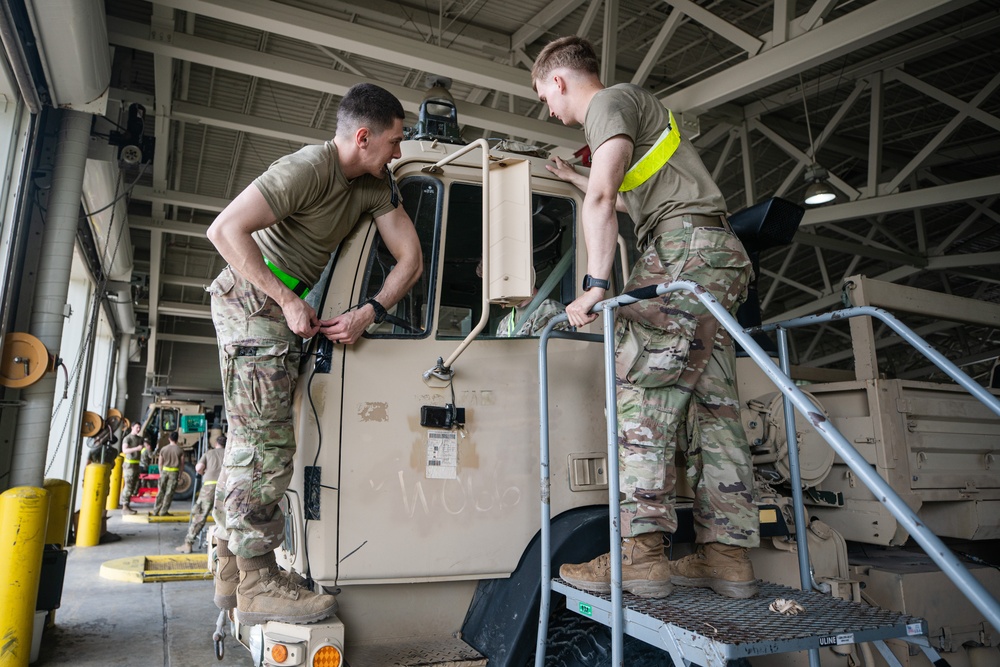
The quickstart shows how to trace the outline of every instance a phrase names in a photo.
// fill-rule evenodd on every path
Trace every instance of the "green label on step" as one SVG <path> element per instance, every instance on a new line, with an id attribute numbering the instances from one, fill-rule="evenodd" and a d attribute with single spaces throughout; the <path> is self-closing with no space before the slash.
<path id="1" fill-rule="evenodd" d="M 579 605 L 579 611 L 580 613 L 589 617 L 592 617 L 593 611 L 592 606 L 586 603 L 580 602 Z"/>

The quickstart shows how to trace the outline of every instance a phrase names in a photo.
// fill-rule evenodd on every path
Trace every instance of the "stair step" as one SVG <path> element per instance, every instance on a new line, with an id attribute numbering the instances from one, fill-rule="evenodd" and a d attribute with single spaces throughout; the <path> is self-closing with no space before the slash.
<path id="1" fill-rule="evenodd" d="M 488 660 L 473 648 L 460 639 L 448 636 L 446 637 L 405 640 L 392 643 L 383 643 L 345 646 L 345 656 L 351 667 L 484 667 Z"/>
<path id="2" fill-rule="evenodd" d="M 756 598 L 737 600 L 724 597 L 704 588 L 676 587 L 671 595 L 664 599 L 641 598 L 625 592 L 623 596 L 625 633 L 671 653 L 676 663 L 679 657 L 707 667 L 724 667 L 728 660 L 839 645 L 927 635 L 927 621 L 906 614 L 846 601 L 815 592 L 799 590 L 768 582 L 759 582 L 760 592 Z M 585 592 L 558 578 L 553 580 L 552 589 L 567 596 L 567 608 L 606 625 L 611 626 L 610 596 Z M 770 611 L 767 607 L 778 598 L 795 600 L 806 610 L 796 615 L 786 615 Z"/>

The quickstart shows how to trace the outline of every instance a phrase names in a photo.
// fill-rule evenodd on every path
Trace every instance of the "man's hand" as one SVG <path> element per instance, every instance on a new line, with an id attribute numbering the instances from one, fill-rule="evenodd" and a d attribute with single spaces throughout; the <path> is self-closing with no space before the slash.
<path id="1" fill-rule="evenodd" d="M 605 291 L 599 288 L 592 288 L 580 296 L 566 307 L 566 311 L 570 324 L 576 327 L 585 325 L 597 319 L 598 314 L 590 312 L 596 304 L 605 299 Z"/>
<path id="2" fill-rule="evenodd" d="M 357 309 L 352 310 L 328 320 L 320 320 L 320 332 L 330 340 L 335 343 L 354 344 L 374 321 L 375 316 L 374 309 L 369 305 L 365 305 Z"/>
<path id="3" fill-rule="evenodd" d="M 320 329 L 321 323 L 314 309 L 302 299 L 295 297 L 282 304 L 282 310 L 290 330 L 305 339 L 313 338 Z"/>
<path id="4" fill-rule="evenodd" d="M 572 183 L 574 179 L 581 175 L 576 172 L 573 166 L 558 156 L 552 158 L 553 165 L 546 164 L 545 168 L 554 175 L 561 180 Z"/>

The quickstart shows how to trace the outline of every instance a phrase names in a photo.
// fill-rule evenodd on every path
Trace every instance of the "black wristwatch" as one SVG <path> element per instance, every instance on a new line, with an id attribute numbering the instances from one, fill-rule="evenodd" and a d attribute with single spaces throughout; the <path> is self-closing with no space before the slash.
<path id="1" fill-rule="evenodd" d="M 383 323 L 387 315 L 386 309 L 377 301 L 373 297 L 366 302 L 366 304 L 372 307 L 375 314 L 374 321 L 377 325 Z"/>
<path id="2" fill-rule="evenodd" d="M 606 290 L 610 288 L 610 280 L 599 279 L 595 278 L 589 274 L 585 274 L 582 287 L 585 292 L 594 287 L 597 287 Z"/>

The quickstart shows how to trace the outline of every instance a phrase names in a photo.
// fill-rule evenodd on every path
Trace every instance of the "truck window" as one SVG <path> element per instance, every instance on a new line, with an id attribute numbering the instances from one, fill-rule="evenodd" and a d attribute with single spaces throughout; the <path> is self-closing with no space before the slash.
<path id="1" fill-rule="evenodd" d="M 482 227 L 481 223 L 482 189 L 480 185 L 457 183 L 450 186 L 440 312 L 437 336 L 441 338 L 465 337 L 480 319 L 483 283 L 481 275 Z M 533 261 L 535 274 L 535 287 L 544 301 L 542 308 L 561 310 L 574 299 L 576 279 L 575 254 L 575 205 L 572 199 L 537 193 L 532 194 Z M 529 326 L 517 327 L 529 314 L 529 303 L 521 303 L 512 308 L 491 304 L 489 324 L 480 337 L 506 338 L 538 334 Z"/>
<path id="2" fill-rule="evenodd" d="M 160 432 L 165 433 L 176 430 L 179 426 L 178 411 L 173 409 L 160 408 Z"/>
<path id="3" fill-rule="evenodd" d="M 429 318 L 433 296 L 435 269 L 437 250 L 437 231 L 441 208 L 440 183 L 437 179 L 425 176 L 413 176 L 400 181 L 399 188 L 404 208 L 414 223 L 421 245 L 423 257 L 423 272 L 421 277 L 406 295 L 388 313 L 390 317 L 380 325 L 374 325 L 364 335 L 370 338 L 422 337 L 429 329 Z M 366 272 L 360 304 L 377 295 L 395 261 L 377 232 L 366 267 Z"/>

